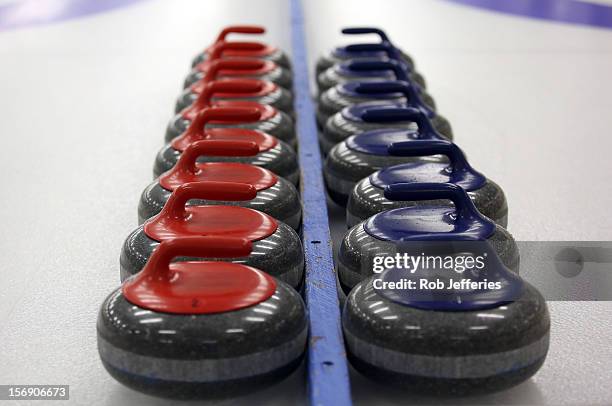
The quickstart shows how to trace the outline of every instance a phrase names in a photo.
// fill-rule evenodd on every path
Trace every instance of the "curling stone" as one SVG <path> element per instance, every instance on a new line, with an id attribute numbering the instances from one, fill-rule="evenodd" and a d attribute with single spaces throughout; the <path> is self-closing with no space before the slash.
<path id="1" fill-rule="evenodd" d="M 445 288 L 432 290 L 419 288 L 420 279 L 433 271 L 419 267 L 415 273 L 403 273 L 405 284 L 413 280 L 418 289 L 403 289 L 385 282 L 397 282 L 397 272 L 394 268 L 358 283 L 348 297 L 343 311 L 342 322 L 348 357 L 353 366 L 363 374 L 377 381 L 398 386 L 405 390 L 436 396 L 474 395 L 502 390 L 521 383 L 536 373 L 545 360 L 549 346 L 550 318 L 545 299 L 535 288 L 504 267 L 492 249 L 482 249 L 486 244 L 479 244 L 476 253 L 486 256 L 484 269 L 461 276 L 451 270 L 440 273 L 446 277 L 440 279 Z M 499 287 L 472 288 L 448 287 L 448 278 L 455 280 L 467 279 L 473 283 L 498 283 Z M 455 251 L 454 256 L 459 257 L 460 253 Z"/>
<path id="2" fill-rule="evenodd" d="M 237 205 L 244 204 L 256 207 L 253 203 L 258 198 L 255 187 L 249 184 L 207 181 L 183 184 L 175 188 L 162 209 L 157 215 L 147 220 L 129 235 L 124 244 L 120 258 L 122 280 L 139 272 L 160 242 L 170 238 L 199 235 L 219 235 L 246 238 L 253 242 L 253 251 L 250 255 L 233 259 L 232 261 L 246 264 L 262 270 L 297 288 L 302 280 L 304 262 L 302 244 L 295 230 L 286 224 L 261 211 Z M 261 195 L 258 202 L 262 203 L 267 202 Z M 195 204 L 186 204 L 192 199 L 198 202 Z"/>
<path id="3" fill-rule="evenodd" d="M 347 224 L 349 228 L 382 211 L 403 207 L 428 205 L 433 202 L 402 200 L 402 193 L 393 193 L 390 200 L 385 197 L 385 188 L 390 185 L 399 184 L 432 183 L 450 183 L 460 186 L 466 191 L 476 207 L 481 213 L 503 227 L 507 227 L 508 209 L 506 200 L 503 190 L 494 182 L 488 179 L 482 174 L 471 167 L 461 149 L 456 145 L 447 141 L 433 140 L 415 140 L 391 143 L 388 151 L 395 156 L 420 156 L 443 155 L 448 157 L 450 164 L 417 162 L 407 163 L 388 167 L 378 171 L 360 181 L 351 192 L 347 205 Z"/>
<path id="4" fill-rule="evenodd" d="M 248 256 L 252 249 L 250 240 L 226 236 L 200 236 L 169 239 L 162 242 L 154 252 L 141 273 L 127 280 L 104 301 L 99 313 L 97 325 L 97 338 L 99 355 L 106 370 L 122 384 L 151 395 L 183 399 L 231 397 L 257 390 L 284 379 L 300 364 L 305 350 L 308 329 L 306 310 L 299 293 L 283 282 L 253 267 L 230 262 L 206 261 L 171 262 L 178 257 L 219 257 L 227 259 Z"/>
<path id="5" fill-rule="evenodd" d="M 264 168 L 250 164 L 235 161 L 236 157 L 255 156 L 258 152 L 257 143 L 246 141 L 205 140 L 191 144 L 183 153 L 174 167 L 160 176 L 143 191 L 138 210 L 139 223 L 157 214 L 161 211 L 172 192 L 179 186 L 186 183 L 207 181 L 240 183 L 251 185 L 254 189 L 254 196 L 248 200 L 242 200 L 234 204 L 259 210 L 285 223 L 295 229 L 299 229 L 301 222 L 301 207 L 299 195 L 295 187 L 292 183 Z M 214 204 L 232 204 L 228 202 L 210 202 L 198 201 L 197 205 Z M 233 161 L 216 162 L 215 158 L 222 156 Z M 197 162 L 200 156 L 205 156 L 208 162 Z"/>
<path id="6" fill-rule="evenodd" d="M 433 118 L 436 111 L 435 103 L 431 96 L 414 85 L 404 81 L 394 81 L 366 82 L 349 82 L 337 85 L 329 89 L 320 95 L 317 106 L 316 116 L 318 128 L 323 129 L 328 119 L 346 107 L 364 103 L 375 104 L 398 104 L 419 106 Z M 388 62 L 375 62 L 380 66 L 387 66 Z M 353 64 L 365 64 L 372 65 L 372 62 L 357 62 Z"/>
<path id="7" fill-rule="evenodd" d="M 434 201 L 417 205 L 388 210 L 378 213 L 350 229 L 343 239 L 338 256 L 338 276 L 343 290 L 347 293 L 358 283 L 373 273 L 372 260 L 376 255 L 395 255 L 398 251 L 398 243 L 406 241 L 445 239 L 452 241 L 479 240 L 490 242 L 504 265 L 514 271 L 519 272 L 519 253 L 515 240 L 508 231 L 480 213 L 466 192 L 458 185 L 447 183 L 410 183 L 388 185 L 385 189 L 385 197 L 390 200 Z M 437 201 L 442 199 L 451 200 L 453 204 Z"/>
<path id="8" fill-rule="evenodd" d="M 246 77 L 270 81 L 288 90 L 291 90 L 293 81 L 291 72 L 271 61 L 263 60 L 258 60 L 261 67 L 247 72 L 239 70 L 228 68 L 219 72 L 218 75 L 222 78 L 233 78 L 238 77 L 242 78 Z M 221 54 L 227 49 L 238 49 L 245 44 L 236 42 L 234 43 L 220 43 L 215 47 L 210 59 L 195 66 L 187 76 L 182 87 L 187 88 L 204 78 L 209 68 L 220 59 Z M 235 61 L 253 60 L 248 58 L 231 58 Z"/>
<path id="9" fill-rule="evenodd" d="M 203 152 L 197 162 L 236 162 L 258 166 L 267 169 L 297 185 L 299 178 L 299 169 L 296 155 L 292 147 L 276 138 L 257 130 L 238 128 L 206 128 L 207 124 L 211 121 L 218 120 L 233 121 L 239 123 L 259 120 L 259 111 L 250 108 L 215 107 L 202 110 L 182 135 L 174 139 L 160 150 L 156 157 L 153 172 L 155 178 L 169 170 L 175 165 L 182 153 L 188 149 L 190 145 L 198 141 L 207 140 L 213 140 L 229 142 L 255 143 L 257 148 L 249 151 L 247 156 L 244 151 L 234 151 L 230 148 L 223 150 L 209 151 L 218 155 L 208 156 Z"/>
<path id="10" fill-rule="evenodd" d="M 251 101 L 266 105 L 270 105 L 292 116 L 294 115 L 293 104 L 293 99 L 290 92 L 272 82 L 263 80 L 245 78 L 247 79 L 222 79 L 225 80 L 232 80 L 238 87 L 238 83 L 242 83 L 244 87 L 241 93 L 238 88 L 235 92 L 214 94 L 212 98 L 213 103 L 222 100 L 227 101 L 244 100 Z M 258 60 L 249 59 L 229 60 L 218 60 L 213 62 L 202 79 L 184 90 L 177 100 L 175 108 L 175 113 L 177 113 L 193 104 L 204 90 L 207 83 L 215 80 L 219 71 L 223 69 L 231 69 L 247 73 L 256 71 L 262 67 L 263 62 Z"/>
<path id="11" fill-rule="evenodd" d="M 400 60 L 410 67 L 414 69 L 414 63 L 411 57 L 397 48 L 393 46 L 385 32 L 381 29 L 368 27 L 352 27 L 343 29 L 342 33 L 348 35 L 371 34 L 375 34 L 379 36 L 381 41 L 379 43 L 365 44 L 358 44 L 359 46 L 356 50 L 354 46 L 342 46 L 336 47 L 329 52 L 318 59 L 316 65 L 316 73 L 317 75 L 334 65 L 341 63 L 348 60 L 356 60 L 366 58 L 383 58 L 388 57 L 390 51 L 385 50 L 381 51 L 379 47 L 382 45 L 394 48 L 399 55 L 394 55 Z"/>
<path id="12" fill-rule="evenodd" d="M 244 57 L 268 60 L 286 68 L 291 69 L 290 61 L 286 54 L 279 48 L 258 42 L 250 42 L 253 46 L 248 49 L 229 49 L 222 53 L 223 58 L 228 58 Z M 246 25 L 244 26 L 228 26 L 221 31 L 214 43 L 194 58 L 192 62 L 193 67 L 207 60 L 213 51 L 215 45 L 226 41 L 227 36 L 232 33 L 245 34 L 261 34 L 265 33 L 265 28 L 260 26 L 254 26 Z"/>
<path id="13" fill-rule="evenodd" d="M 375 129 L 396 128 L 416 128 L 414 121 L 405 118 L 406 114 L 400 109 L 404 107 L 414 108 L 424 115 L 423 121 L 427 120 L 427 125 L 433 129 L 437 135 L 445 139 L 452 140 L 453 136 L 450 123 L 443 117 L 434 113 L 431 121 L 428 117 L 430 113 L 421 106 L 408 106 L 404 104 L 378 104 L 364 103 L 346 107 L 328 119 L 323 132 L 319 134 L 319 142 L 325 154 L 335 145 L 352 135 Z"/>
<path id="14" fill-rule="evenodd" d="M 350 137 L 334 146 L 326 157 L 324 168 L 324 176 L 327 190 L 331 198 L 338 204 L 342 206 L 346 205 L 347 199 L 357 182 L 383 168 L 409 162 L 421 161 L 430 162 L 448 162 L 447 157 L 439 156 L 406 157 L 393 155 L 389 151 L 389 145 L 398 142 L 414 140 L 442 140 L 446 139 L 436 132 L 427 117 L 417 109 L 411 108 L 372 109 L 363 115 L 364 119 L 380 122 L 388 119 L 399 120 L 398 126 L 403 125 L 406 129 L 392 128 L 367 131 Z M 415 122 L 418 130 L 410 129 Z"/>
<path id="15" fill-rule="evenodd" d="M 331 67 L 319 74 L 317 78 L 317 83 L 319 95 L 336 85 L 353 81 L 362 82 L 369 82 L 395 80 L 403 80 L 413 83 L 422 89 L 426 89 L 424 78 L 418 73 L 408 71 L 406 65 L 393 59 L 362 59 L 354 61 L 350 60 Z M 385 62 L 397 66 L 392 70 L 386 68 L 382 69 L 376 67 L 376 63 Z M 403 72 L 399 74 L 395 72 Z"/>
<path id="16" fill-rule="evenodd" d="M 298 145 L 295 133 L 293 120 L 285 113 L 269 105 L 264 105 L 256 102 L 244 100 L 228 101 L 220 100 L 213 103 L 212 96 L 218 93 L 238 93 L 243 92 L 247 89 L 254 89 L 259 88 L 243 82 L 237 83 L 233 81 L 215 81 L 207 84 L 204 90 L 193 105 L 183 110 L 172 119 L 168 126 L 165 137 L 167 143 L 184 133 L 200 111 L 209 107 L 234 107 L 253 108 L 259 111 L 260 116 L 258 120 L 246 123 L 240 123 L 220 121 L 209 123 L 207 128 L 223 128 L 232 127 L 254 129 L 267 133 L 294 146 Z"/>

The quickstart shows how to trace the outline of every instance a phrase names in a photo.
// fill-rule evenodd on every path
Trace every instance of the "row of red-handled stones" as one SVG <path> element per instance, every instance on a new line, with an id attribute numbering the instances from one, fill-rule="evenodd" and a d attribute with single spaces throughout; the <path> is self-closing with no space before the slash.
<path id="1" fill-rule="evenodd" d="M 225 28 L 213 44 L 196 57 L 177 103 L 177 113 L 168 126 L 165 145 L 155 158 L 154 181 L 143 192 L 138 209 L 139 226 L 125 240 L 120 259 L 122 285 L 107 298 L 101 308 L 97 325 L 99 354 L 106 369 L 119 382 L 145 393 L 174 398 L 203 398 L 233 396 L 259 389 L 285 378 L 299 365 L 305 351 L 308 327 L 305 306 L 299 293 L 303 280 L 304 256 L 301 242 L 297 232 L 301 224 L 301 203 L 296 187 L 299 181 L 299 171 L 295 149 L 297 143 L 293 122 L 292 74 L 289 59 L 280 49 L 258 42 L 227 41 L 230 33 L 261 34 L 264 28 L 253 26 L 233 26 Z"/>

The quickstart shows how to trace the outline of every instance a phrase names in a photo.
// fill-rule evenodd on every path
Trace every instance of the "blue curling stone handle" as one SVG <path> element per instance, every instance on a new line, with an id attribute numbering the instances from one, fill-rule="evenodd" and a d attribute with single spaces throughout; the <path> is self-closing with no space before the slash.
<path id="1" fill-rule="evenodd" d="M 393 141 L 389 144 L 388 149 L 390 155 L 399 156 L 410 156 L 414 157 L 421 156 L 444 155 L 449 158 L 450 164 L 438 163 L 414 162 L 387 167 L 371 175 L 370 181 L 375 187 L 384 188 L 389 185 L 400 183 L 451 183 L 459 186 L 468 191 L 473 191 L 479 189 L 485 185 L 487 181 L 485 176 L 471 167 L 461 149 L 455 144 L 447 141 L 431 139 L 427 140 Z"/>
<path id="2" fill-rule="evenodd" d="M 476 311 L 500 307 L 517 300 L 523 294 L 524 284 L 520 277 L 506 268 L 488 241 L 465 241 L 453 243 L 442 243 L 420 247 L 410 246 L 404 247 L 398 246 L 399 251 L 415 257 L 421 256 L 423 262 L 425 257 L 450 259 L 462 264 L 467 256 L 474 258 L 474 264 L 469 267 L 443 267 L 441 262 L 429 262 L 427 267 L 424 262 L 413 269 L 399 268 L 390 268 L 375 276 L 374 287 L 377 294 L 399 304 L 426 310 L 455 312 L 464 311 Z M 477 265 L 476 260 L 480 261 Z"/>
<path id="3" fill-rule="evenodd" d="M 456 185 L 448 183 L 397 183 L 386 186 L 384 194 L 388 200 L 406 200 L 415 201 L 445 199 L 453 202 L 454 206 L 416 206 L 393 209 L 379 213 L 369 218 L 364 225 L 365 231 L 370 235 L 380 240 L 393 241 L 431 241 L 468 240 L 483 241 L 493 235 L 496 229 L 495 224 L 480 213 L 474 205 L 466 191 Z"/>
<path id="4" fill-rule="evenodd" d="M 344 96 L 355 97 L 363 97 L 365 93 L 358 91 L 362 84 L 367 83 L 369 84 L 374 83 L 394 83 L 397 81 L 384 81 L 382 82 L 349 82 L 338 85 L 338 92 Z M 392 99 L 402 97 L 403 95 L 402 93 L 396 90 L 392 90 L 387 92 L 379 92 L 374 95 L 376 99 L 384 100 L 385 99 Z"/>
<path id="5" fill-rule="evenodd" d="M 347 147 L 351 150 L 367 154 L 386 156 L 390 156 L 388 149 L 389 145 L 395 142 L 422 139 L 429 136 L 426 134 L 421 134 L 417 131 L 413 130 L 391 129 L 378 129 L 364 132 L 347 138 L 346 143 Z"/>
<path id="6" fill-rule="evenodd" d="M 436 112 L 424 103 L 421 98 L 419 92 L 418 87 L 408 82 L 397 80 L 395 81 L 358 82 L 349 82 L 340 85 L 339 92 L 345 95 L 355 97 L 365 97 L 369 96 L 372 100 L 382 100 L 394 97 L 397 98 L 404 96 L 407 102 L 401 105 L 397 104 L 390 104 L 389 107 L 415 107 L 422 111 L 430 118 L 436 117 Z"/>

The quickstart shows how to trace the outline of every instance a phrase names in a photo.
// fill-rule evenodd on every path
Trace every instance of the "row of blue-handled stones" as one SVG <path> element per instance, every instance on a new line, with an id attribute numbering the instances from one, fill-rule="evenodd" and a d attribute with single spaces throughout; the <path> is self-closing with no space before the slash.
<path id="1" fill-rule="evenodd" d="M 394 46 L 383 31 L 373 28 L 350 28 L 342 31 L 346 34 L 378 34 L 381 42 L 339 46 L 318 60 L 316 68 L 319 89 L 317 115 L 321 150 L 325 155 L 324 176 L 329 196 L 338 204 L 346 207 L 348 230 L 339 249 L 336 271 L 344 305 L 342 322 L 348 356 L 355 367 L 367 376 L 411 390 L 433 394 L 470 394 L 500 390 L 517 384 L 529 378 L 540 368 L 548 352 L 550 321 L 545 300 L 537 290 L 518 276 L 519 254 L 515 241 L 507 230 L 507 203 L 502 189 L 471 166 L 460 148 L 454 143 L 450 122 L 437 113 L 434 99 L 425 91 L 425 79 L 416 71 L 413 59 Z M 461 273 L 415 266 L 412 272 L 401 272 L 396 262 L 382 272 L 374 266 L 377 258 L 392 257 L 399 253 L 416 257 L 427 252 L 446 253 L 451 258 L 465 257 L 466 251 L 486 257 L 486 267 Z M 467 279 L 468 285 L 447 285 L 453 279 Z M 427 282 L 444 282 L 431 291 Z M 470 282 L 495 282 L 474 287 Z M 456 242 L 478 242 L 467 247 Z M 402 282 L 384 285 L 385 281 Z M 418 285 L 425 278 L 425 285 Z"/>
<path id="2" fill-rule="evenodd" d="M 263 388 L 284 378 L 299 365 L 305 351 L 308 328 L 306 310 L 299 292 L 303 279 L 304 253 L 297 231 L 301 224 L 301 203 L 296 187 L 299 181 L 299 170 L 294 149 L 297 145 L 293 122 L 292 75 L 288 57 L 280 49 L 258 42 L 226 41 L 228 33 L 261 34 L 265 29 L 255 26 L 232 26 L 223 30 L 215 42 L 196 57 L 176 105 L 176 116 L 171 120 L 166 133 L 166 144 L 157 155 L 154 166 L 154 180 L 142 193 L 138 209 L 139 227 L 130 234 L 124 243 L 120 259 L 121 286 L 106 299 L 101 308 L 97 325 L 99 354 L 106 369 L 119 382 L 144 393 L 173 398 L 203 398 L 233 396 Z"/>

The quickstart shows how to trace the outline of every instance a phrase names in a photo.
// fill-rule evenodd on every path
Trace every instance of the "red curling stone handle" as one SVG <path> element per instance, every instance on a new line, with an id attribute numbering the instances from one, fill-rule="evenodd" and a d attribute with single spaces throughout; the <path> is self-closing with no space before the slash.
<path id="1" fill-rule="evenodd" d="M 178 256 L 228 258 L 248 256 L 252 249 L 252 243 L 246 239 L 234 237 L 210 236 L 195 236 L 169 239 L 162 242 L 153 253 L 142 271 L 136 276 L 127 280 L 122 287 L 122 292 L 126 300 L 139 307 L 159 312 L 186 315 L 221 313 L 252 306 L 270 298 L 276 289 L 276 284 L 273 278 L 257 269 L 229 262 L 206 261 L 170 262 Z"/>
<path id="2" fill-rule="evenodd" d="M 195 174 L 199 169 L 197 165 L 197 159 L 201 156 L 218 156 L 239 157 L 254 156 L 258 154 L 259 148 L 256 142 L 252 141 L 226 140 L 200 140 L 190 145 L 181 155 L 176 165 L 176 170 Z"/>
<path id="3" fill-rule="evenodd" d="M 173 219 L 179 221 L 183 221 L 187 220 L 186 204 L 189 200 L 194 199 L 225 201 L 246 201 L 254 199 L 257 194 L 257 190 L 253 185 L 241 183 L 210 181 L 203 181 L 199 182 L 186 183 L 175 189 L 168 199 L 159 216 Z"/>
<path id="4" fill-rule="evenodd" d="M 231 33 L 248 34 L 262 34 L 266 32 L 265 28 L 261 26 L 251 25 L 237 25 L 233 26 L 228 26 L 223 29 L 219 34 L 215 42 L 223 41 L 226 39 L 227 35 Z"/>
<path id="5" fill-rule="evenodd" d="M 241 71 L 258 70 L 262 69 L 266 66 L 266 62 L 260 59 L 246 58 L 233 58 L 231 59 L 221 59 L 213 60 L 207 68 L 204 77 L 199 81 L 208 82 L 214 80 L 222 69 L 231 70 L 237 70 Z"/>
<path id="6" fill-rule="evenodd" d="M 261 81 L 248 80 L 232 79 L 233 80 L 213 81 L 209 82 L 204 88 L 193 105 L 194 109 L 199 110 L 210 106 L 212 98 L 215 94 L 222 93 L 234 93 L 238 94 L 249 93 L 256 93 L 262 90 L 265 84 Z"/>
<path id="7" fill-rule="evenodd" d="M 265 45 L 257 42 L 251 42 L 235 41 L 229 42 L 225 41 L 221 41 L 214 44 L 210 53 L 210 61 L 215 60 L 220 58 L 226 50 L 255 50 L 257 51 L 265 48 Z"/>
<path id="8" fill-rule="evenodd" d="M 192 138 L 199 139 L 203 139 L 205 135 L 205 127 L 209 122 L 216 121 L 220 121 L 234 123 L 256 122 L 261 118 L 261 114 L 259 110 L 254 107 L 206 107 L 200 111 L 192 121 L 182 137 Z M 177 137 L 176 141 L 181 137 Z"/>
<path id="9" fill-rule="evenodd" d="M 156 248 L 142 271 L 143 276 L 153 276 L 168 277 L 171 273 L 169 267 L 171 260 L 179 256 L 194 257 L 208 257 L 225 258 L 244 257 L 250 255 L 252 248 L 252 243 L 247 239 L 235 237 L 211 236 L 192 236 L 169 239 L 161 242 L 158 248 Z"/>

